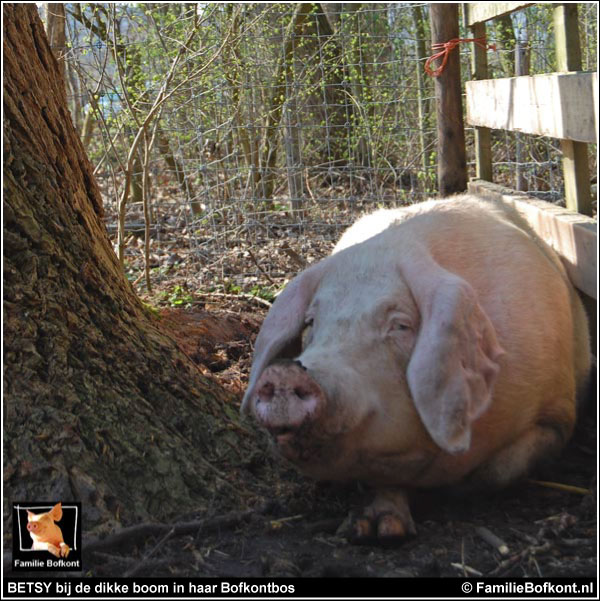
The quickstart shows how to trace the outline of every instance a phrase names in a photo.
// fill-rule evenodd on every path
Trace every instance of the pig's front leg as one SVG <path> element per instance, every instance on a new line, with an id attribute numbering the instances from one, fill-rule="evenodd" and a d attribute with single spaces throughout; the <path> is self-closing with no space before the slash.
<path id="1" fill-rule="evenodd" d="M 408 496 L 404 489 L 381 489 L 377 491 L 374 501 L 365 508 L 362 515 L 351 517 L 344 523 L 342 533 L 352 539 L 357 541 L 376 538 L 382 540 L 400 539 L 411 535 L 415 535 L 416 531 L 409 507 Z"/>
<path id="2" fill-rule="evenodd" d="M 43 542 L 37 541 L 33 543 L 32 549 L 37 550 L 45 550 L 57 557 L 61 557 L 61 552 L 59 548 L 53 544 L 49 542 Z"/>

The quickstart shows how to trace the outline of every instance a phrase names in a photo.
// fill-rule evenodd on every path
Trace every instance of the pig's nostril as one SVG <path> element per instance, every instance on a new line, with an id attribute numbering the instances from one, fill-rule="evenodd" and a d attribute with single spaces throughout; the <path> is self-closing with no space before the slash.
<path id="1" fill-rule="evenodd" d="M 274 393 L 274 386 L 271 382 L 267 382 L 259 389 L 258 396 L 261 401 L 269 402 L 273 399 Z"/>
<path id="2" fill-rule="evenodd" d="M 309 390 L 300 386 L 296 386 L 293 391 L 296 396 L 301 400 L 306 400 L 310 395 L 311 394 Z"/>

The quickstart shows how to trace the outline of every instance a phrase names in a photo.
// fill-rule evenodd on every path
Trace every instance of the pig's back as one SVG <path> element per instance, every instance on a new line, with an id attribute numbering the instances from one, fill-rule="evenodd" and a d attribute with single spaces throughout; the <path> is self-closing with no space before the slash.
<path id="1" fill-rule="evenodd" d="M 500 359 L 500 372 L 496 383 L 492 408 L 474 425 L 473 450 L 476 455 L 478 444 L 487 454 L 496 439 L 504 442 L 510 434 L 516 438 L 535 423 L 550 423 L 563 430 L 565 438 L 569 436 L 574 422 L 577 372 L 587 370 L 590 358 L 577 357 L 575 344 L 589 345 L 588 340 L 578 341 L 576 332 L 586 330 L 584 313 L 558 257 L 513 210 L 498 204 L 464 198 L 453 207 L 447 202 L 415 217 L 412 229 L 423 219 L 421 235 L 426 239 L 433 255 L 442 266 L 462 277 L 476 290 L 481 305 L 493 324 L 500 344 L 507 353 Z M 410 220 L 397 228 L 408 227 Z"/>
<path id="2" fill-rule="evenodd" d="M 578 358 L 575 351 L 576 332 L 586 331 L 585 316 L 558 257 L 513 210 L 497 203 L 461 196 L 448 201 L 430 201 L 404 209 L 381 211 L 356 223 L 339 242 L 336 251 L 369 238 L 369 227 L 375 224 L 381 233 L 377 240 L 385 247 L 394 246 L 400 249 L 408 243 L 424 244 L 441 266 L 466 280 L 476 291 L 480 304 L 494 326 L 500 344 L 507 353 L 499 359 L 500 368 L 491 409 L 474 424 L 472 450 L 465 459 L 467 463 L 478 462 L 512 437 L 516 438 L 535 423 L 547 421 L 565 429 L 565 437 L 569 435 L 574 421 L 577 371 L 586 371 L 590 353 L 582 352 Z"/>

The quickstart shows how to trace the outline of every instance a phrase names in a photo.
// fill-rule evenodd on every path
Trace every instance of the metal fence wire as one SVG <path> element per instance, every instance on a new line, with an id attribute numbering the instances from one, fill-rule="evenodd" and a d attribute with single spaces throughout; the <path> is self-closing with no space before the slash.
<path id="1" fill-rule="evenodd" d="M 123 194 L 128 155 L 133 165 L 125 216 L 126 230 L 135 237 L 143 224 L 142 196 L 148 198 L 153 250 L 160 256 L 185 255 L 187 269 L 196 269 L 202 284 L 227 281 L 245 291 L 260 283 L 275 284 L 290 271 L 276 260 L 280 251 L 301 265 L 326 253 L 344 228 L 362 212 L 380 207 L 414 203 L 436 194 L 436 150 L 433 81 L 423 73 L 423 63 L 431 52 L 427 3 L 169 4 L 65 5 L 67 42 L 62 50 L 67 66 L 67 93 L 73 120 L 81 135 L 104 194 L 108 230 L 114 233 L 119 201 Z M 555 71 L 551 5 L 537 4 L 488 26 L 488 40 L 498 47 L 488 55 L 491 77 Z M 493 135 L 494 181 L 557 203 L 564 197 L 559 140 L 495 131 Z M 597 57 L 597 14 L 595 3 L 578 5 L 584 69 L 595 69 Z M 125 253 L 133 279 L 140 248 L 131 237 Z M 461 47 L 462 77 L 470 80 L 469 47 Z M 130 156 L 136 135 L 154 109 L 145 127 L 146 141 Z M 474 176 L 472 130 L 466 129 L 470 176 Z M 595 173 L 595 152 L 590 152 L 591 172 Z M 156 277 L 164 275 L 158 259 Z M 168 97 L 156 108 L 156 100 L 162 95 Z"/>

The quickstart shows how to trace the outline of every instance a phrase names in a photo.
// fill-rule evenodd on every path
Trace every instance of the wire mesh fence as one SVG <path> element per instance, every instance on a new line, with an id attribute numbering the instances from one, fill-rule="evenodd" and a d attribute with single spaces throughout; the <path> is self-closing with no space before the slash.
<path id="1" fill-rule="evenodd" d="M 138 279 L 142 229 L 155 254 L 153 280 L 171 276 L 173 267 L 185 262 L 187 273 L 195 269 L 199 286 L 219 285 L 246 291 L 277 285 L 290 273 L 290 261 L 297 267 L 327 253 L 333 242 L 358 213 L 378 207 L 414 203 L 436 193 L 436 150 L 433 81 L 422 73 L 430 44 L 427 3 L 217 4 L 163 4 L 75 5 L 66 3 L 66 37 L 67 93 L 73 118 L 92 161 L 104 195 L 109 232 L 115 233 L 120 215 L 128 237 L 121 242 L 130 277 Z M 488 56 L 491 78 L 555 71 L 551 5 L 537 4 L 488 26 L 488 40 L 498 48 Z M 494 181 L 557 203 L 563 198 L 560 141 L 495 131 L 493 135 Z M 583 69 L 595 70 L 597 55 L 597 11 L 594 3 L 578 5 Z M 463 78 L 470 79 L 469 48 L 460 48 Z M 474 176 L 472 130 L 466 129 L 470 176 Z M 595 148 L 589 157 L 595 174 Z"/>

